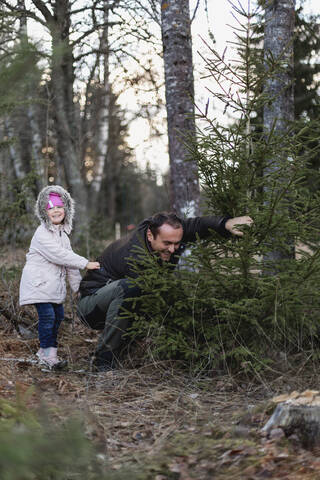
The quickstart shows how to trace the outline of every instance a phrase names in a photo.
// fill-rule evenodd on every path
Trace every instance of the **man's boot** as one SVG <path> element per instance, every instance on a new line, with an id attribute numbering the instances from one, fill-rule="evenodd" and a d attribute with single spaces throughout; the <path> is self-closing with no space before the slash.
<path id="1" fill-rule="evenodd" d="M 94 369 L 100 372 L 109 371 L 114 369 L 117 367 L 116 363 L 116 359 L 112 351 L 96 351 L 94 357 L 93 361 L 93 365 Z"/>

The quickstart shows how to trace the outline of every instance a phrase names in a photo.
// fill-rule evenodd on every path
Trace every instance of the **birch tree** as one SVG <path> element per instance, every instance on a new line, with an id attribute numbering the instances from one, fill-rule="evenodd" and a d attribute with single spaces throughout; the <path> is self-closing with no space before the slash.
<path id="1" fill-rule="evenodd" d="M 36 117 L 35 106 L 32 101 L 32 97 L 36 97 L 37 87 L 37 83 L 39 80 L 39 72 L 36 71 L 34 76 L 31 74 L 26 75 L 25 84 L 25 90 L 22 95 L 23 100 L 15 109 L 12 115 L 12 125 L 16 134 L 18 139 L 16 151 L 13 161 L 17 178 L 21 180 L 34 168 L 38 176 L 35 183 L 39 190 L 44 184 L 44 166 L 41 157 L 41 141 L 40 128 L 37 122 Z M 28 50 L 29 40 L 27 26 L 27 20 L 25 4 L 25 0 L 18 0 L 18 6 L 20 10 L 18 34 L 20 48 Z M 28 212 L 33 212 L 35 197 L 35 192 L 25 186 L 26 208 Z"/>
<path id="2" fill-rule="evenodd" d="M 100 70 L 100 77 L 98 86 L 99 90 L 98 100 L 100 105 L 96 105 L 95 115 L 96 132 L 93 132 L 92 138 L 94 139 L 96 153 L 95 160 L 94 176 L 91 185 L 90 203 L 92 211 L 96 211 L 97 206 L 97 202 L 101 189 L 105 164 L 107 159 L 109 131 L 109 120 L 110 100 L 111 90 L 109 80 L 109 8 L 109 0 L 105 0 L 103 13 L 104 19 L 104 27 L 103 25 L 100 41 L 100 48 L 101 54 L 98 54 L 96 64 L 92 73 L 94 77 L 96 70 Z"/>
<path id="3" fill-rule="evenodd" d="M 63 163 L 66 182 L 77 204 L 77 220 L 81 226 L 86 225 L 87 213 L 87 193 L 84 182 L 81 176 L 80 165 L 79 147 L 75 116 L 73 96 L 74 71 L 73 60 L 73 52 L 71 44 L 70 35 L 71 20 L 70 15 L 71 4 L 69 0 L 61 0 L 54 2 L 52 13 L 43 0 L 34 0 L 33 2 L 45 18 L 51 37 L 52 44 L 51 75 L 52 102 L 54 110 L 55 126 L 57 133 L 57 144 L 58 154 Z"/>
<path id="4" fill-rule="evenodd" d="M 189 153 L 185 142 L 195 136 L 194 100 L 194 91 L 191 36 L 189 4 L 189 0 L 161 0 L 161 24 L 165 78 L 166 101 L 169 145 L 170 169 L 171 199 L 173 210 L 182 216 L 191 216 L 199 213 L 199 187 L 197 171 L 197 164 L 189 159 Z"/>
<path id="5" fill-rule="evenodd" d="M 265 86 L 266 93 L 270 96 L 270 101 L 264 106 L 264 124 L 266 133 L 270 132 L 274 124 L 278 133 L 286 131 L 289 122 L 294 120 L 293 74 L 293 43 L 295 16 L 295 0 L 271 0 L 266 2 L 265 13 L 265 30 L 264 43 L 265 59 L 267 60 L 270 55 L 278 59 L 281 66 L 281 71 L 268 80 Z"/>
<path id="6" fill-rule="evenodd" d="M 288 134 L 288 127 L 294 119 L 293 69 L 293 48 L 295 17 L 295 0 L 267 0 L 265 4 L 264 59 L 267 69 L 270 58 L 278 60 L 279 66 L 279 70 L 266 81 L 265 86 L 265 93 L 269 100 L 264 106 L 263 118 L 264 130 L 266 139 L 272 134 L 279 138 Z M 277 170 L 282 162 L 289 162 L 290 158 L 285 158 L 285 153 L 280 153 L 278 159 L 270 158 L 268 165 L 265 170 L 265 174 L 269 175 L 272 171 Z M 281 251 L 271 251 L 266 255 L 265 259 L 275 263 L 282 258 L 287 258 Z"/>

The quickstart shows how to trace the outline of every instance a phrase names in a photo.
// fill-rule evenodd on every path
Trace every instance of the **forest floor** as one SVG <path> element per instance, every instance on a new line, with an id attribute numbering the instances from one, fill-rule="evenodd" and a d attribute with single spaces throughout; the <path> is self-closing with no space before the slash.
<path id="1" fill-rule="evenodd" d="M 23 399 L 30 409 L 41 408 L 44 404 L 56 421 L 63 420 L 73 415 L 81 415 L 85 426 L 84 431 L 100 453 L 106 456 L 111 470 L 120 471 L 124 468 L 135 473 L 136 478 L 148 480 L 235 479 L 298 479 L 311 480 L 320 479 L 320 450 L 305 450 L 296 438 L 288 439 L 277 432 L 269 439 L 260 433 L 275 407 L 271 400 L 276 395 L 296 390 L 319 389 L 318 365 L 304 363 L 302 357 L 278 361 L 281 367 L 268 374 L 234 375 L 214 371 L 199 375 L 181 370 L 172 362 L 140 364 L 137 358 L 128 359 L 120 369 L 103 373 L 91 372 L 89 359 L 97 339 L 97 334 L 83 327 L 76 319 L 70 306 L 67 310 L 69 318 L 61 328 L 61 356 L 68 359 L 69 365 L 67 370 L 59 372 L 42 371 L 32 360 L 38 347 L 37 335 L 34 327 L 20 335 L 5 318 L 0 316 L 0 399 L 12 402 Z M 29 319 L 34 310 L 29 309 Z M 0 420 L 2 415 L 0 402 Z"/>

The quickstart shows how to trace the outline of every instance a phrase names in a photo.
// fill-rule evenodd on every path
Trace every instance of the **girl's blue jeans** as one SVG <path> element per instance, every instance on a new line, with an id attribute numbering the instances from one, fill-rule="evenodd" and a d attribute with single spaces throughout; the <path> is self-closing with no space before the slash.
<path id="1" fill-rule="evenodd" d="M 35 306 L 37 310 L 39 319 L 38 328 L 39 337 L 40 343 L 41 348 L 57 347 L 57 337 L 59 328 L 64 317 L 64 309 L 62 304 L 50 303 L 36 303 Z"/>

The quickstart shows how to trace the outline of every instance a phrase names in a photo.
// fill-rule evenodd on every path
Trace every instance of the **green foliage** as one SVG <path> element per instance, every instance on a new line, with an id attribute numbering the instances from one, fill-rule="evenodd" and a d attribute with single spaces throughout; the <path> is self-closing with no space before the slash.
<path id="1" fill-rule="evenodd" d="M 140 287 L 143 293 L 135 303 L 131 335 L 147 337 L 151 357 L 161 359 L 177 359 L 196 369 L 223 367 L 235 368 L 252 366 L 256 369 L 269 364 L 271 355 L 278 351 L 284 351 L 289 354 L 302 348 L 310 349 L 317 334 L 317 325 L 320 312 L 320 303 L 318 299 L 318 282 L 320 278 L 319 248 L 314 255 L 304 252 L 300 261 L 283 260 L 277 275 L 261 275 L 261 264 L 255 250 L 250 252 L 250 244 L 256 237 L 256 232 L 246 232 L 246 240 L 222 240 L 215 234 L 213 242 L 197 243 L 192 250 L 192 255 L 185 260 L 189 267 L 173 271 L 169 265 L 159 265 L 156 257 L 145 256 L 139 260 L 140 276 L 133 282 Z"/>
<path id="2" fill-rule="evenodd" d="M 29 241 L 31 234 L 30 226 L 32 225 L 36 226 L 36 220 L 34 214 L 27 213 L 25 204 L 26 198 L 26 192 L 33 189 L 37 178 L 37 176 L 34 172 L 30 172 L 21 180 L 16 180 L 7 185 L 7 195 L 0 204 L 0 214 L 2 220 L 0 224 L 0 243 L 14 245 L 19 242 Z M 0 181 L 2 180 L 2 176 L 0 173 Z M 4 177 L 2 181 L 6 181 Z"/>
<path id="3" fill-rule="evenodd" d="M 30 227 L 34 221 L 34 216 L 30 214 L 30 201 L 27 209 L 26 202 L 28 197 L 32 198 L 35 194 L 38 177 L 30 157 L 29 164 L 25 169 L 26 175 L 21 179 L 25 165 L 21 162 L 16 161 L 17 152 L 21 153 L 19 149 L 25 150 L 26 144 L 19 145 L 19 139 L 12 133 L 14 124 L 18 125 L 22 122 L 18 113 L 25 109 L 31 102 L 35 102 L 38 97 L 38 87 L 41 71 L 38 67 L 39 55 L 37 49 L 22 36 L 17 43 L 11 41 L 3 42 L 6 46 L 5 51 L 0 54 L 0 113 L 2 120 L 2 136 L 0 140 L 0 161 L 2 165 L 0 169 L 0 192 L 1 196 L 0 213 L 2 220 L 0 224 L 0 243 L 15 244 L 17 240 L 22 241 L 29 239 Z M 9 162 L 14 158 L 16 165 L 16 171 Z M 0 22 L 4 20 L 5 16 L 0 16 Z"/>
<path id="4" fill-rule="evenodd" d="M 158 264 L 156 257 L 140 259 L 140 274 L 136 282 L 143 291 L 134 315 L 133 333 L 147 336 L 152 339 L 152 356 L 181 359 L 197 369 L 226 366 L 235 368 L 258 369 L 268 366 L 278 351 L 289 353 L 303 349 L 311 350 L 318 335 L 320 262 L 319 228 L 320 200 L 318 193 L 311 195 L 304 182 L 311 169 L 308 161 L 310 150 L 308 143 L 310 131 L 307 125 L 288 124 L 286 130 L 278 131 L 276 121 L 271 131 L 263 132 L 263 126 L 252 128 L 252 117 L 268 102 L 277 100 L 268 98 L 261 88 L 264 82 L 278 73 L 283 67 L 280 59 L 269 58 L 267 65 L 261 65 L 254 49 L 252 59 L 248 31 L 252 28 L 252 19 L 242 10 L 238 10 L 244 35 L 239 35 L 239 47 L 243 63 L 231 62 L 211 48 L 205 66 L 222 90 L 219 97 L 229 109 L 239 114 L 237 121 L 227 127 L 208 117 L 207 112 L 200 115 L 202 130 L 198 130 L 198 142 L 190 144 L 190 154 L 198 161 L 201 181 L 207 200 L 207 213 L 234 216 L 249 214 L 254 220 L 254 227 L 243 227 L 244 237 L 224 239 L 213 233 L 211 242 L 196 242 L 192 249 L 192 255 L 185 260 L 187 267 L 173 273 L 169 266 Z M 223 88 L 227 78 L 230 83 L 230 90 Z M 319 178 L 319 171 L 312 171 L 313 178 Z"/>
<path id="5" fill-rule="evenodd" d="M 318 94 L 320 83 L 319 77 L 320 69 L 320 65 L 319 58 L 317 54 L 320 48 L 320 27 L 319 23 L 320 15 L 313 15 L 305 18 L 303 9 L 303 5 L 299 7 L 296 12 L 296 24 L 295 28 L 296 34 L 294 41 L 294 61 L 295 81 L 294 85 L 295 107 L 295 112 L 296 118 L 304 117 L 310 120 L 318 119 L 319 113 L 319 94 Z"/>
<path id="6" fill-rule="evenodd" d="M 23 426 L 23 428 L 28 428 L 37 429 L 41 427 L 33 411 L 27 407 L 27 403 L 32 395 L 33 391 L 31 388 L 24 393 L 17 388 L 16 397 L 16 402 L 11 402 L 3 398 L 0 398 L 0 430 L 4 432 L 9 432 L 14 429 L 18 426 Z"/>
<path id="7" fill-rule="evenodd" d="M 2 480 L 70 480 L 74 478 L 81 480 L 112 480 L 128 478 L 128 473 L 122 469 L 118 472 L 110 472 L 104 455 L 98 453 L 94 446 L 84 434 L 85 424 L 80 418 L 70 418 L 58 426 L 56 421 L 50 420 L 48 412 L 39 413 L 27 406 L 28 398 L 32 392 L 27 392 L 26 396 L 18 394 L 16 402 L 10 402 L 0 398 L 0 475 Z M 135 473 L 130 471 L 130 478 L 136 478 Z"/>
<path id="8" fill-rule="evenodd" d="M 304 2 L 300 2 L 300 7 L 296 9 L 295 16 L 295 34 L 293 42 L 294 50 L 294 115 L 297 122 L 297 131 L 307 126 L 304 137 L 304 141 L 301 147 L 301 151 L 308 150 L 308 164 L 311 170 L 306 172 L 306 183 L 309 189 L 314 192 L 319 190 L 319 177 L 313 175 L 314 170 L 319 168 L 319 157 L 318 153 L 319 149 L 319 87 L 320 83 L 319 78 L 320 66 L 318 52 L 320 47 L 319 24 L 320 15 L 309 15 L 307 18 L 304 12 Z M 251 43 L 250 48 L 251 66 L 259 71 L 258 79 L 263 80 L 263 38 L 264 22 L 263 15 L 259 14 L 256 22 L 252 22 L 251 28 L 254 34 L 250 39 Z M 251 118 L 251 126 L 258 130 L 262 128 L 263 105 L 255 101 L 255 118 Z M 263 82 L 257 82 L 256 87 L 263 91 Z"/>
<path id="9" fill-rule="evenodd" d="M 39 55 L 35 47 L 30 42 L 22 40 L 21 42 L 13 46 L 11 50 L 0 56 L 0 83 L 1 87 L 0 100 L 0 107 L 2 116 L 5 112 L 9 112 L 19 104 L 23 104 L 30 87 L 35 85 L 39 81 L 40 75 L 40 71 L 37 66 Z"/>

